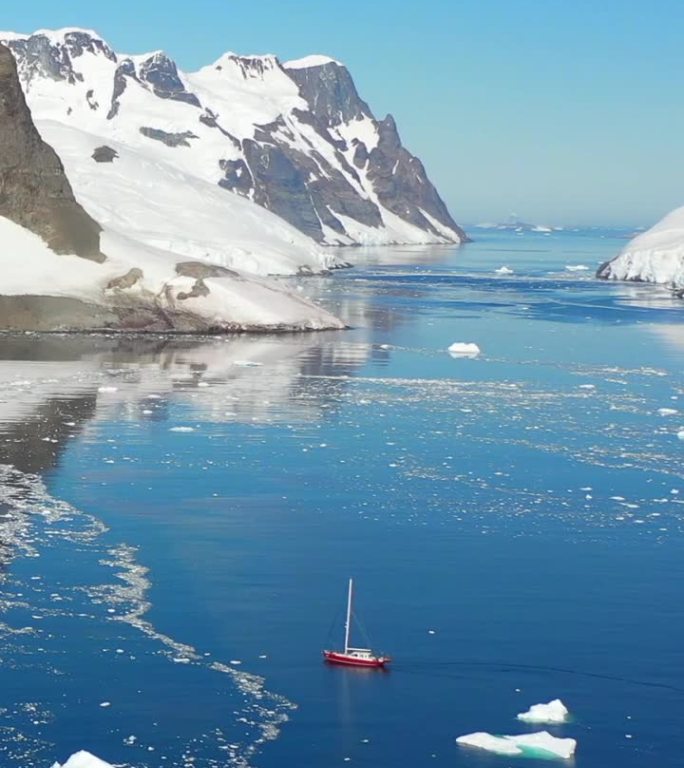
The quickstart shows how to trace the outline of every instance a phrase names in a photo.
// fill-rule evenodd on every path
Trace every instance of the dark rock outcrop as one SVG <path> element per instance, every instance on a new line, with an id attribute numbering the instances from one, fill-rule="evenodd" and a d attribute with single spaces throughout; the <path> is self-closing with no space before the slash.
<path id="1" fill-rule="evenodd" d="M 457 232 L 464 242 L 467 238 L 465 234 L 452 218 L 437 191 L 428 178 L 424 166 L 418 158 L 412 155 L 403 147 L 393 118 L 389 114 L 383 121 L 377 124 L 379 139 L 377 146 L 369 153 L 367 165 L 367 176 L 373 183 L 378 199 L 383 206 L 401 218 L 422 229 L 440 234 L 439 230 L 422 214 L 421 209 L 442 224 Z"/>
<path id="2" fill-rule="evenodd" d="M 102 145 L 94 150 L 91 157 L 98 163 L 111 163 L 115 159 L 119 157 L 118 152 L 112 148 L 106 145 Z"/>
<path id="3" fill-rule="evenodd" d="M 198 279 L 228 277 L 239 278 L 239 274 L 235 271 L 222 266 L 203 262 L 191 261 L 187 262 L 176 263 L 175 270 L 178 275 Z"/>
<path id="4" fill-rule="evenodd" d="M 198 137 L 190 131 L 186 131 L 178 133 L 171 133 L 158 129 L 147 127 L 141 127 L 139 130 L 141 134 L 153 140 L 159 141 L 170 147 L 177 147 L 181 146 L 186 147 L 190 147 L 189 139 L 197 139 Z"/>
<path id="5" fill-rule="evenodd" d="M 196 95 L 187 91 L 179 76 L 176 65 L 168 56 L 158 51 L 141 64 L 139 70 L 140 80 L 149 84 L 157 97 L 184 102 L 197 107 L 202 107 Z"/>
<path id="6" fill-rule="evenodd" d="M 106 260 L 99 247 L 100 227 L 76 201 L 61 162 L 52 148 L 43 141 L 34 125 L 19 82 L 14 56 L 7 47 L 0 45 L 0 214 L 43 238 L 55 252 L 73 254 L 99 262 Z"/>
<path id="7" fill-rule="evenodd" d="M 336 62 L 331 61 L 323 65 L 303 68 L 286 69 L 287 74 L 298 85 L 300 94 L 308 104 L 312 114 L 321 124 L 330 127 L 372 115 L 370 108 L 359 96 L 352 78 L 347 69 Z"/>
<path id="8" fill-rule="evenodd" d="M 121 276 L 111 279 L 106 286 L 106 290 L 126 290 L 134 286 L 137 282 L 143 278 L 143 271 L 139 268 L 131 268 L 128 272 Z"/>

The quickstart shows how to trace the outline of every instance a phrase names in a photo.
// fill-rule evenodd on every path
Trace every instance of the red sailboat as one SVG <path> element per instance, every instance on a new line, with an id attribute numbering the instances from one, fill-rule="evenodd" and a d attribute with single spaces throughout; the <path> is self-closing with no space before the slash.
<path id="1" fill-rule="evenodd" d="M 325 661 L 330 663 L 349 666 L 372 668 L 383 668 L 391 661 L 390 657 L 382 655 L 375 655 L 371 649 L 351 647 L 350 643 L 353 591 L 353 581 L 350 577 L 349 581 L 345 630 L 344 651 L 327 650 L 323 651 Z"/>

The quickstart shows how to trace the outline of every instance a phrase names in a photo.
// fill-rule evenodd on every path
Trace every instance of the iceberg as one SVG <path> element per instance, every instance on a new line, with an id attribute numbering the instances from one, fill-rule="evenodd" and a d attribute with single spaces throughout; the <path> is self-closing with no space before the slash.
<path id="1" fill-rule="evenodd" d="M 518 714 L 517 719 L 525 722 L 536 723 L 562 723 L 566 721 L 569 713 L 569 711 L 560 699 L 555 699 L 545 704 L 543 703 L 532 705 L 528 711 Z"/>
<path id="2" fill-rule="evenodd" d="M 597 277 L 605 279 L 658 283 L 671 286 L 678 294 L 684 287 L 684 206 L 672 211 L 651 228 L 633 238 L 617 256 L 599 267 Z"/>
<path id="3" fill-rule="evenodd" d="M 114 768 L 110 763 L 105 762 L 86 751 L 79 751 L 73 755 L 62 765 L 55 762 L 52 768 Z"/>
<path id="4" fill-rule="evenodd" d="M 509 275 L 514 274 L 514 271 L 510 268 L 509 267 L 504 265 L 500 267 L 495 270 L 495 273 L 501 275 Z"/>
<path id="5" fill-rule="evenodd" d="M 475 343 L 469 342 L 453 342 L 448 348 L 448 352 L 454 357 L 475 357 L 479 355 L 481 351 L 479 346 Z"/>
<path id="6" fill-rule="evenodd" d="M 661 416 L 669 416 L 676 415 L 679 411 L 676 409 L 664 407 L 658 409 L 658 414 Z"/>
<path id="7" fill-rule="evenodd" d="M 512 736 L 498 736 L 483 732 L 478 732 L 458 737 L 455 741 L 459 744 L 510 756 L 569 759 L 573 756 L 576 749 L 577 743 L 575 739 L 554 737 L 546 731 Z"/>

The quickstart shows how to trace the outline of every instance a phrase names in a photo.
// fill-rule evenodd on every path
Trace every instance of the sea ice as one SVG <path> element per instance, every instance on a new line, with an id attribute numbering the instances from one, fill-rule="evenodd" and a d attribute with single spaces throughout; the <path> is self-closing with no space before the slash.
<path id="1" fill-rule="evenodd" d="M 678 431 L 677 435 L 678 439 L 683 440 L 684 440 L 684 429 L 683 429 L 679 431 Z"/>
<path id="2" fill-rule="evenodd" d="M 658 414 L 662 416 L 668 416 L 675 415 L 679 412 L 678 411 L 677 409 L 667 408 L 668 407 L 665 407 L 658 409 Z"/>
<path id="3" fill-rule="evenodd" d="M 501 275 L 510 275 L 514 273 L 512 269 L 507 266 L 500 266 L 502 267 L 496 269 L 494 273 Z"/>
<path id="4" fill-rule="evenodd" d="M 466 735 L 456 738 L 457 743 L 511 756 L 544 757 L 556 757 L 567 760 L 573 756 L 577 744 L 575 739 L 554 737 L 546 731 L 514 736 L 497 736 L 484 732 L 479 732 Z"/>
<path id="5" fill-rule="evenodd" d="M 518 714 L 517 719 L 525 722 L 542 723 L 561 723 L 566 721 L 569 711 L 560 699 L 555 699 L 545 704 L 543 703 L 532 705 L 528 711 Z"/>
<path id="6" fill-rule="evenodd" d="M 452 357 L 475 357 L 479 355 L 481 351 L 479 346 L 475 343 L 469 342 L 454 342 L 448 347 L 448 351 Z"/>
<path id="7" fill-rule="evenodd" d="M 572 272 L 588 271 L 589 267 L 582 264 L 576 265 L 566 265 L 565 268 L 567 271 Z"/>

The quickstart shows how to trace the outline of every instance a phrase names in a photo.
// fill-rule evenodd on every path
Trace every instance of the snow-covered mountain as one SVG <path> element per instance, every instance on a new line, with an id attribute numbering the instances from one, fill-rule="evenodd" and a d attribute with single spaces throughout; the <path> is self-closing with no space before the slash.
<path id="1" fill-rule="evenodd" d="M 684 291 L 684 206 L 671 212 L 650 229 L 632 239 L 619 255 L 599 267 L 596 277 L 608 279 L 658 283 L 668 285 L 679 292 Z"/>
<path id="2" fill-rule="evenodd" d="M 16 61 L 7 47 L 0 45 L 0 274 L 0 328 L 20 330 L 130 330 L 163 331 L 300 330 L 344 327 L 343 323 L 287 287 L 273 280 L 233 270 L 220 263 L 236 255 L 227 249 L 241 247 L 240 233 L 244 234 L 247 250 L 238 252 L 240 264 L 268 270 L 269 263 L 280 264 L 294 272 L 297 263 L 309 269 L 323 265 L 312 242 L 274 215 L 249 202 L 211 187 L 204 195 L 180 178 L 175 218 L 171 208 L 162 214 L 154 198 L 173 199 L 170 192 L 155 186 L 160 178 L 152 168 L 128 166 L 141 187 L 136 192 L 115 174 L 92 179 L 85 173 L 74 173 L 81 194 L 75 195 L 60 158 L 42 138 L 32 120 L 17 73 Z M 194 213 L 199 225 L 224 236 L 212 253 L 183 233 L 184 199 L 200 203 Z M 227 196 L 235 207 L 230 212 L 239 218 L 224 232 L 220 232 L 220 216 L 227 212 L 218 198 Z M 219 217 L 219 229 L 211 229 L 214 216 Z M 108 200 L 109 207 L 98 205 L 98 200 Z M 73 146 L 84 149 L 77 140 Z"/>
<path id="3" fill-rule="evenodd" d="M 456 242 L 466 239 L 428 178 L 421 162 L 403 147 L 391 115 L 379 122 L 361 99 L 345 66 L 319 55 L 282 63 L 274 56 L 241 56 L 229 53 L 195 73 L 185 73 L 162 51 L 132 56 L 117 54 L 97 33 L 77 28 L 28 34 L 0 33 L 16 59 L 21 82 L 39 132 L 62 159 L 78 200 L 98 222 L 154 248 L 170 249 L 196 258 L 200 253 L 226 267 L 283 273 L 336 266 L 336 257 L 316 249 L 313 244 L 362 244 Z M 276 215 L 264 218 L 263 208 Z"/>

